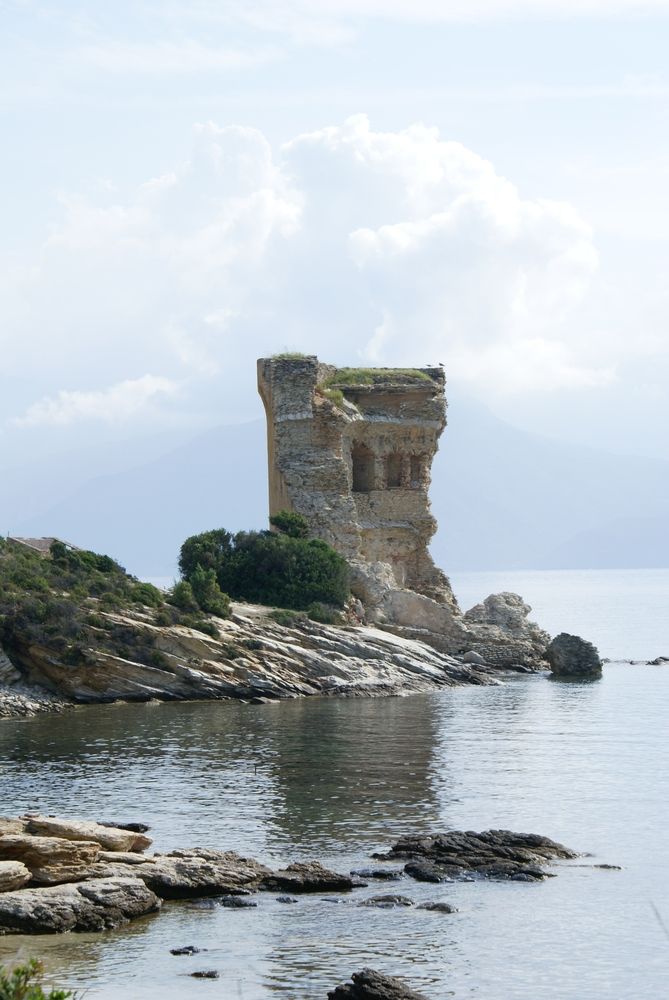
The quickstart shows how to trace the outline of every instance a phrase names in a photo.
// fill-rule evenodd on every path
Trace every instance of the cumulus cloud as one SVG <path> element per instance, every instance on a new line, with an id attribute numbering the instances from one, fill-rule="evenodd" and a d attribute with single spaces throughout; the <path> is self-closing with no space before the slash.
<path id="1" fill-rule="evenodd" d="M 444 140 L 435 129 L 419 124 L 398 131 L 376 132 L 360 114 L 339 125 L 299 135 L 278 150 L 256 129 L 197 125 L 189 157 L 127 192 L 108 189 L 62 199 L 62 218 L 15 285 L 0 331 L 0 373 L 23 379 L 38 366 L 55 384 L 45 400 L 24 402 L 21 426 L 98 418 L 117 412 L 129 419 L 158 394 L 166 397 L 175 383 L 184 383 L 184 392 L 172 396 L 172 405 L 229 419 L 253 405 L 253 358 L 288 347 L 313 352 L 336 362 L 411 365 L 443 361 L 450 375 L 487 391 L 500 392 L 601 385 L 615 376 L 612 359 L 602 365 L 578 314 L 599 263 L 591 230 L 570 204 L 526 198 L 487 161 L 459 143 Z M 92 393 L 102 368 L 113 388 Z M 129 370 L 161 373 L 129 381 Z M 65 383 L 70 391 L 53 393 Z"/>
<path id="2" fill-rule="evenodd" d="M 25 427 L 48 426 L 64 426 L 76 423 L 95 421 L 106 423 L 114 423 L 126 421 L 144 412 L 157 397 L 174 394 L 179 388 L 174 382 L 166 378 L 148 374 L 135 380 L 127 380 L 101 390 L 89 391 L 59 391 L 56 396 L 40 400 L 31 405 L 23 416 L 15 418 L 14 424 Z"/>

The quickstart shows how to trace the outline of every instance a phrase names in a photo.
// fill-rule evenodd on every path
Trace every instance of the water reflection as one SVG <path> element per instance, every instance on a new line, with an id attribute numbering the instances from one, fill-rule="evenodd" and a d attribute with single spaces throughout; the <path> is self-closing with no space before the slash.
<path id="1" fill-rule="evenodd" d="M 193 984 L 184 977 L 193 964 L 170 956 L 170 947 L 193 943 L 205 949 L 200 967 L 219 968 L 221 981 L 197 985 L 211 996 L 262 1000 L 278 994 L 297 1000 L 315 1000 L 366 963 L 405 976 L 428 996 L 510 1000 L 663 999 L 669 992 L 669 952 L 649 900 L 669 924 L 669 846 L 660 833 L 669 823 L 665 730 L 669 698 L 669 671 L 665 668 L 608 668 L 599 685 L 556 685 L 539 678 L 520 678 L 502 688 L 461 689 L 404 699 L 300 701 L 257 707 L 221 703 L 89 707 L 66 716 L 0 723 L 0 814 L 33 809 L 109 819 L 145 819 L 152 823 L 157 850 L 190 843 L 235 848 L 273 863 L 312 856 L 343 870 L 368 863 L 371 852 L 408 830 L 502 827 L 540 831 L 624 868 L 620 873 L 563 865 L 559 877 L 537 886 L 484 884 L 436 886 L 407 882 L 400 890 L 417 901 L 442 898 L 460 910 L 452 917 L 419 910 L 385 911 L 309 898 L 289 907 L 262 893 L 257 909 L 200 911 L 173 903 L 159 916 L 110 934 L 26 940 L 0 937 L 0 962 L 17 953 L 44 955 L 56 981 L 87 991 L 87 1000 L 107 1000 L 140 995 L 146 1000 L 178 1000 Z"/>

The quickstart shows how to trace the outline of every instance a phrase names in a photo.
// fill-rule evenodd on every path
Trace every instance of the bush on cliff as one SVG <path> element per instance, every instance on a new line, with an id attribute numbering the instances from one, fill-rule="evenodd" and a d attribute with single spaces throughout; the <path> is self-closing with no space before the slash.
<path id="1" fill-rule="evenodd" d="M 49 556 L 8 540 L 0 539 L 0 640 L 19 665 L 31 646 L 40 646 L 49 650 L 49 654 L 72 666 L 85 665 L 88 648 L 93 647 L 138 662 L 155 665 L 155 649 L 152 635 L 133 624 L 132 613 L 144 618 L 148 608 L 164 619 L 164 624 L 187 624 L 197 628 L 201 626 L 200 608 L 196 601 L 188 611 L 198 613 L 185 615 L 173 607 L 174 619 L 169 613 L 164 594 L 156 588 L 131 576 L 110 557 L 91 552 L 71 549 L 59 542 L 53 543 Z M 104 613 L 128 611 L 132 612 L 126 623 L 104 617 Z"/>
<path id="2" fill-rule="evenodd" d="M 290 512 L 280 512 L 271 521 L 280 532 L 260 531 L 239 532 L 233 535 L 222 529 L 190 537 L 182 546 L 179 564 L 183 577 L 195 589 L 193 581 L 198 570 L 214 570 L 220 589 L 233 598 L 259 604 L 302 610 L 316 603 L 341 607 L 349 595 L 349 570 L 346 561 L 333 549 L 321 540 L 303 537 L 307 527 L 305 519 Z"/>

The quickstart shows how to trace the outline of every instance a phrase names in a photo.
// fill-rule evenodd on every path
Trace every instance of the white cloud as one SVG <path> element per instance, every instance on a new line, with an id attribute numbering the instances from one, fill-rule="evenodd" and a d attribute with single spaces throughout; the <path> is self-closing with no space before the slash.
<path id="1" fill-rule="evenodd" d="M 29 267 L 14 269 L 22 278 L 9 288 L 0 329 L 0 367 L 16 384 L 49 381 L 43 401 L 23 400 L 20 425 L 69 424 L 79 420 L 133 419 L 158 396 L 184 414 L 207 413 L 225 419 L 254 408 L 254 358 L 290 346 L 342 364 L 365 361 L 383 365 L 445 362 L 448 374 L 490 393 L 597 387 L 614 377 L 616 361 L 632 348 L 599 332 L 594 336 L 579 312 L 599 265 L 591 229 L 568 203 L 527 199 L 487 161 L 459 143 L 442 140 L 437 130 L 418 124 L 399 131 L 375 132 L 362 114 L 339 125 L 300 135 L 276 152 L 257 129 L 197 125 L 189 158 L 124 195 L 108 186 L 92 195 L 63 198 L 63 217 Z M 113 388 L 89 393 L 102 369 Z M 160 375 L 128 380 L 128 371 L 160 371 Z M 65 383 L 72 390 L 54 394 Z"/>
<path id="2" fill-rule="evenodd" d="M 101 390 L 87 391 L 75 391 L 61 390 L 53 397 L 43 399 L 31 405 L 23 416 L 14 419 L 14 424 L 24 427 L 49 426 L 61 426 L 90 421 L 113 423 L 127 421 L 141 414 L 158 397 L 175 394 L 178 390 L 176 383 L 166 378 L 148 374 L 140 378 L 125 381 Z"/>

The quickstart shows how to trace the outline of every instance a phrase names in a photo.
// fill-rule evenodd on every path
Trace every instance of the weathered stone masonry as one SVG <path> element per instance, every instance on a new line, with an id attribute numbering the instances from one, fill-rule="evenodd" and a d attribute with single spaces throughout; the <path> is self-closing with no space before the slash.
<path id="1" fill-rule="evenodd" d="M 485 648 L 487 659 L 501 632 L 499 624 L 464 619 L 458 608 L 447 577 L 434 564 L 427 548 L 436 528 L 428 497 L 431 467 L 446 420 L 445 378 L 442 367 L 413 370 L 373 369 L 372 384 L 359 384 L 331 365 L 321 363 L 316 357 L 279 357 L 258 360 L 258 385 L 267 415 L 270 515 L 287 508 L 306 515 L 313 536 L 324 539 L 348 559 L 353 571 L 353 589 L 365 606 L 369 617 L 392 629 L 419 637 L 446 651 Z M 513 662 L 536 659 L 536 642 L 513 650 Z M 512 619 L 519 619 L 518 638 L 527 643 L 525 616 L 517 611 L 522 602 L 514 598 Z"/>

